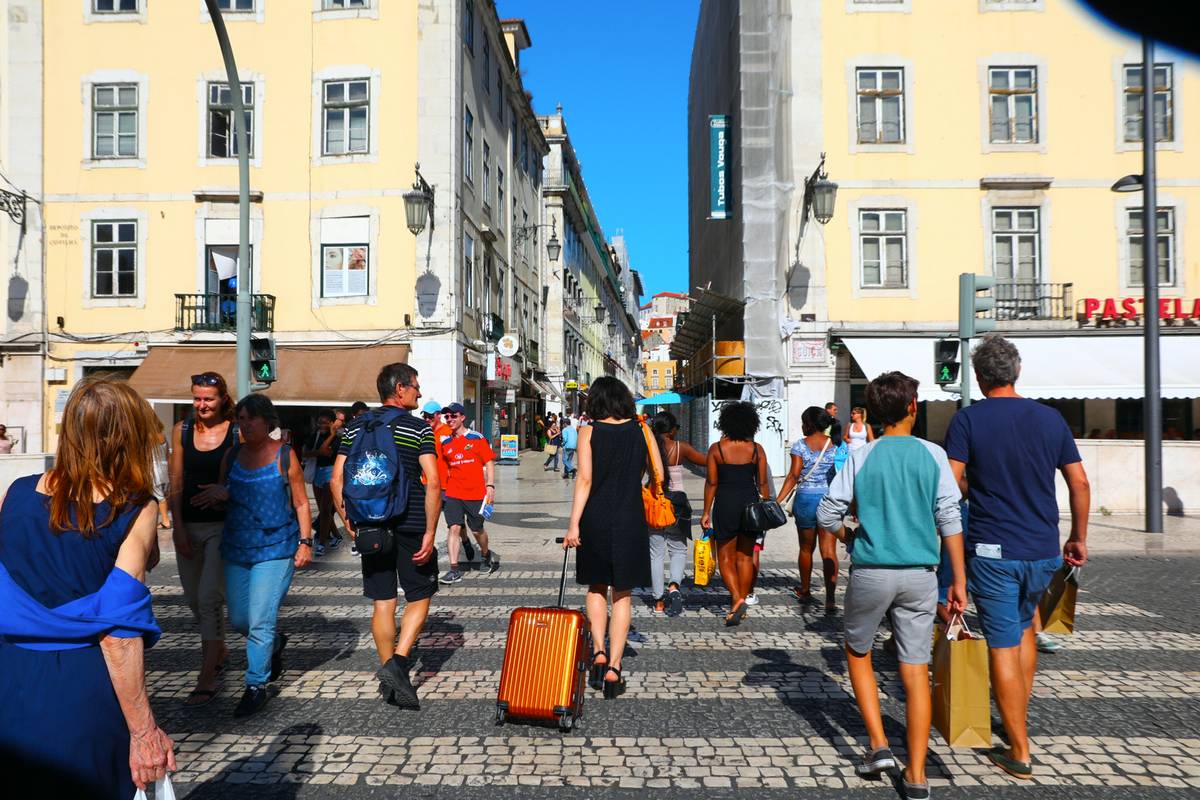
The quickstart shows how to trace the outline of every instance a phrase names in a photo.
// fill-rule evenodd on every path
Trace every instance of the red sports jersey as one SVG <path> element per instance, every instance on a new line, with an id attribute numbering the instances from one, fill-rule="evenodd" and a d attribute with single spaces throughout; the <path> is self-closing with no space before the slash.
<path id="1" fill-rule="evenodd" d="M 442 440 L 441 464 L 443 465 L 445 478 L 443 487 L 446 497 L 467 500 L 482 500 L 486 494 L 485 475 L 484 464 L 495 459 L 494 453 L 485 437 L 476 431 L 468 431 L 463 435 L 448 437 Z"/>

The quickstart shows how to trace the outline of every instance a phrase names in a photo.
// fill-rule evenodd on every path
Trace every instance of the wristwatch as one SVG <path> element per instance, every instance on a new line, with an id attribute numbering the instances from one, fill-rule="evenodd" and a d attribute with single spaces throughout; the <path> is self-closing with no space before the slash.
<path id="1" fill-rule="evenodd" d="M 303 546 L 313 547 L 314 542 L 313 538 L 301 538 L 298 543 Z"/>

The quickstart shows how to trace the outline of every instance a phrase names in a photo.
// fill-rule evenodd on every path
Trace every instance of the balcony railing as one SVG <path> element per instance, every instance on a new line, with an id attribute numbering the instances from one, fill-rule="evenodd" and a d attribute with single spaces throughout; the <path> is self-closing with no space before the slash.
<path id="1" fill-rule="evenodd" d="M 214 293 L 176 294 L 175 330 L 180 331 L 236 331 L 236 294 Z M 253 294 L 251 298 L 251 327 L 253 331 L 266 332 L 273 331 L 275 295 Z"/>
<path id="2" fill-rule="evenodd" d="M 481 334 L 486 340 L 495 342 L 504 336 L 505 332 L 504 320 L 497 313 L 484 313 L 481 318 Z"/>
<path id="3" fill-rule="evenodd" d="M 1038 320 L 1067 320 L 1073 318 L 1073 283 L 1041 283 L 1014 281 L 998 281 L 992 290 L 995 303 L 994 315 L 998 321 Z"/>

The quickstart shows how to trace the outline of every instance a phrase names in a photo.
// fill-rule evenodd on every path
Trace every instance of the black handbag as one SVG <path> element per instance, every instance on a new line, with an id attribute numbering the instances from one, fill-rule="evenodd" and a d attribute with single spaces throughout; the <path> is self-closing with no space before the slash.
<path id="1" fill-rule="evenodd" d="M 359 554 L 364 556 L 390 553 L 394 546 L 394 532 L 389 528 L 384 527 L 362 526 L 356 529 L 356 543 Z"/>
<path id="2" fill-rule="evenodd" d="M 764 532 L 786 525 L 787 517 L 782 507 L 775 498 L 763 498 L 750 503 L 744 508 L 742 516 L 742 530 L 757 532 Z M 757 466 L 758 448 L 756 444 L 753 463 L 754 467 L 754 478 L 756 489 L 761 492 L 758 481 Z"/>

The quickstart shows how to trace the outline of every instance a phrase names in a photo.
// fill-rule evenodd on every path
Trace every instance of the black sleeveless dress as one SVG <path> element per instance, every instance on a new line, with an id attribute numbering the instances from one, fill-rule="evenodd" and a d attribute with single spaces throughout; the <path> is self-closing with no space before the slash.
<path id="1" fill-rule="evenodd" d="M 577 583 L 585 585 L 604 584 L 618 590 L 628 590 L 650 584 L 649 532 L 645 520 L 641 497 L 642 475 L 649 454 L 641 427 L 635 419 L 620 423 L 593 422 L 591 426 L 592 486 L 580 523 L 580 546 L 577 551 Z"/>

